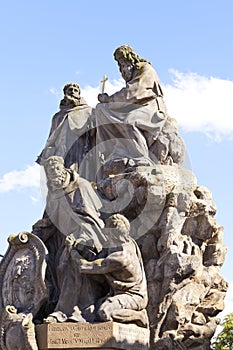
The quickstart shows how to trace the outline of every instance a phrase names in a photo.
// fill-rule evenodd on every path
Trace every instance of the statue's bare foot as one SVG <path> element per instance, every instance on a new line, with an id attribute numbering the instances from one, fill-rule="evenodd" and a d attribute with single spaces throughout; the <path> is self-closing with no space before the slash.
<path id="1" fill-rule="evenodd" d="M 112 317 L 116 322 L 129 323 L 136 323 L 139 327 L 143 327 L 148 328 L 149 324 L 147 313 L 145 309 L 139 311 L 127 309 L 118 309 L 120 310 L 116 310 L 112 313 Z"/>
<path id="2" fill-rule="evenodd" d="M 71 316 L 67 319 L 67 322 L 86 322 L 86 320 L 81 316 L 82 315 L 78 316 L 73 315 Z"/>
<path id="3" fill-rule="evenodd" d="M 75 306 L 72 314 L 67 320 L 69 322 L 86 322 L 86 321 L 81 314 L 81 312 L 77 306 Z"/>
<path id="4" fill-rule="evenodd" d="M 48 316 L 48 317 L 43 319 L 43 323 L 49 324 L 52 323 L 57 323 L 58 322 L 56 318 L 52 316 Z"/>
<path id="5" fill-rule="evenodd" d="M 43 320 L 43 323 L 55 323 L 60 322 L 58 323 L 66 322 L 67 320 L 67 316 L 63 313 L 61 311 L 57 311 L 52 313 L 48 316 L 48 317 Z"/>

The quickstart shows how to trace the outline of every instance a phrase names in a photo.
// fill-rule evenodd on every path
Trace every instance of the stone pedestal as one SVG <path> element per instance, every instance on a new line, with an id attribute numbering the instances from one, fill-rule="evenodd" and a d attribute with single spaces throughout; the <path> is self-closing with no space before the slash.
<path id="1" fill-rule="evenodd" d="M 77 323 L 66 323 L 44 324 L 36 326 L 36 336 L 39 350 L 60 349 L 90 349 L 101 349 L 108 350 L 113 349 L 136 350 L 148 350 L 149 346 L 149 329 L 139 327 L 133 324 L 123 324 L 114 322 L 88 323 L 81 322 Z"/>

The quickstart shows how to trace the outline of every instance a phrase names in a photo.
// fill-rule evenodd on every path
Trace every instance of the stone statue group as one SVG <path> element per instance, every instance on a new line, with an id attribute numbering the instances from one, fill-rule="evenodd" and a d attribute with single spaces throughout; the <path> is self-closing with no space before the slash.
<path id="1" fill-rule="evenodd" d="M 115 51 L 114 56 L 127 86 L 110 96 L 106 92 L 98 95 L 99 104 L 94 109 L 87 105 L 81 96 L 80 87 L 73 82 L 64 86 L 64 97 L 60 103 L 60 111 L 53 116 L 51 128 L 47 142 L 37 162 L 44 167 L 48 186 L 47 202 L 43 218 L 34 224 L 32 232 L 44 242 L 48 250 L 48 265 L 46 275 L 49 287 L 48 303 L 55 308 L 43 320 L 43 322 L 86 321 L 107 321 L 134 322 L 144 327 L 148 326 L 146 308 L 148 299 L 146 279 L 141 254 L 137 244 L 130 234 L 131 211 L 141 208 L 143 201 L 135 203 L 129 209 L 125 204 L 120 191 L 122 176 L 131 176 L 137 172 L 138 167 L 150 167 L 157 163 L 168 164 L 173 162 L 182 163 L 184 154 L 182 141 L 176 133 L 175 127 L 176 143 L 180 144 L 180 153 L 169 144 L 169 139 L 161 133 L 164 125 L 173 126 L 168 117 L 163 99 L 163 94 L 159 79 L 151 64 L 138 56 L 130 46 L 121 46 Z M 130 197 L 129 188 L 124 188 L 128 201 Z"/>
<path id="2" fill-rule="evenodd" d="M 182 167 L 185 151 L 184 143 L 178 134 L 177 122 L 169 116 L 163 98 L 163 93 L 158 76 L 151 63 L 142 58 L 127 44 L 115 49 L 114 56 L 126 86 L 111 96 L 103 92 L 98 95 L 99 102 L 95 108 L 91 108 L 81 96 L 80 86 L 75 83 L 66 84 L 63 90 L 64 96 L 60 103 L 60 111 L 53 116 L 50 132 L 44 148 L 37 160 L 44 171 L 47 184 L 46 206 L 42 218 L 33 225 L 31 233 L 22 233 L 18 236 L 9 238 L 10 247 L 1 263 L 1 282 L 2 288 L 1 309 L 2 349 L 11 349 L 10 340 L 14 333 L 13 322 L 19 319 L 21 314 L 32 314 L 34 323 L 91 322 L 100 322 L 113 321 L 123 323 L 133 323 L 141 327 L 149 327 L 147 310 L 148 306 L 148 278 L 154 270 L 154 278 L 159 278 L 154 265 L 158 259 L 152 258 L 154 243 L 150 245 L 151 236 L 155 237 L 157 246 L 155 256 L 159 255 L 165 248 L 169 232 L 158 238 L 165 226 L 165 215 L 170 220 L 167 208 L 177 207 L 179 212 L 187 213 L 189 209 L 187 197 L 182 196 L 182 209 L 178 209 L 181 202 L 178 190 L 179 181 L 173 175 L 164 175 L 163 168 L 169 174 L 170 169 Z M 196 185 L 191 181 L 186 190 L 190 195 Z M 156 294 L 154 287 L 150 287 L 150 293 Z M 149 263 L 145 274 L 145 261 Z M 149 306 L 150 312 L 155 306 L 156 304 Z M 157 222 L 162 224 L 155 229 Z"/>

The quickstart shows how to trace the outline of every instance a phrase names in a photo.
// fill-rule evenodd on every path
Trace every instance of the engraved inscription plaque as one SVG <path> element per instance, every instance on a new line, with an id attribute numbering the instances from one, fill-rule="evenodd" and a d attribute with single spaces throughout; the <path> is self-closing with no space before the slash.
<path id="1" fill-rule="evenodd" d="M 149 330 L 145 328 L 142 328 L 132 324 L 122 324 L 114 322 L 92 323 L 78 322 L 80 323 L 66 323 L 44 324 L 36 326 L 36 331 L 38 346 L 40 350 L 59 349 L 106 349 L 147 350 L 149 342 Z"/>

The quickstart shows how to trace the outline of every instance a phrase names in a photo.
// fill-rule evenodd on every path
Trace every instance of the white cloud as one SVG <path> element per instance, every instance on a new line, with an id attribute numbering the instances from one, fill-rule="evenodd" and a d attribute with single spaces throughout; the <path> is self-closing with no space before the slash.
<path id="1" fill-rule="evenodd" d="M 58 101 L 60 101 L 60 100 L 62 97 L 62 89 L 58 91 L 56 88 L 50 88 L 49 91 L 51 94 L 55 96 Z"/>
<path id="2" fill-rule="evenodd" d="M 41 198 L 38 196 L 39 197 L 31 196 L 30 197 L 31 201 L 34 203 L 38 203 L 39 202 Z"/>
<path id="3" fill-rule="evenodd" d="M 81 89 L 81 96 L 84 97 L 84 98 L 90 106 L 95 107 L 98 102 L 98 101 L 97 97 L 100 92 L 100 88 L 98 87 L 93 87 L 88 85 L 83 89 Z"/>
<path id="4" fill-rule="evenodd" d="M 26 187 L 34 187 L 39 188 L 40 186 L 40 166 L 37 164 L 33 164 L 35 165 L 27 166 L 25 170 L 17 171 L 19 170 L 14 170 L 3 175 L 3 176 L 0 180 L 0 192 L 7 192 L 11 190 L 19 190 Z"/>
<path id="5" fill-rule="evenodd" d="M 101 91 L 101 86 L 96 87 L 92 87 L 88 85 L 84 88 L 81 89 L 81 95 L 83 96 L 90 106 L 95 107 L 98 102 L 98 95 Z M 111 82 L 108 80 L 106 81 L 105 86 L 105 92 L 106 92 L 110 95 L 119 90 L 125 85 L 123 79 L 118 79 L 120 80 L 113 80 L 113 82 Z"/>
<path id="6" fill-rule="evenodd" d="M 223 136 L 233 137 L 233 105 L 232 101 L 233 93 L 233 81 L 220 79 L 213 77 L 208 78 L 194 73 L 189 73 L 185 74 L 174 70 L 170 70 L 173 77 L 172 84 L 165 85 L 164 88 L 165 99 L 169 113 L 172 117 L 176 118 L 181 128 L 185 131 L 197 131 L 202 132 L 218 141 Z"/>
<path id="7" fill-rule="evenodd" d="M 118 91 L 123 87 L 125 86 L 125 82 L 124 82 L 123 78 L 119 78 L 121 79 L 116 80 L 118 79 L 113 80 L 112 84 L 111 82 L 107 80 L 105 85 L 106 89 L 105 89 L 107 93 L 111 95 L 112 94 L 117 91 Z"/>

